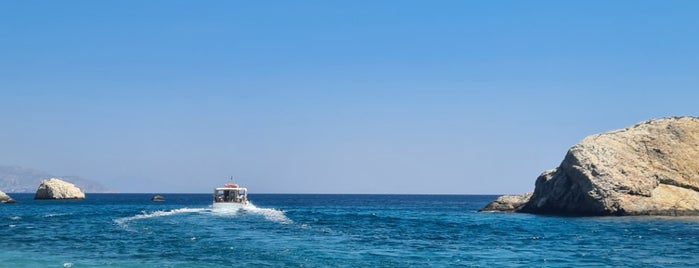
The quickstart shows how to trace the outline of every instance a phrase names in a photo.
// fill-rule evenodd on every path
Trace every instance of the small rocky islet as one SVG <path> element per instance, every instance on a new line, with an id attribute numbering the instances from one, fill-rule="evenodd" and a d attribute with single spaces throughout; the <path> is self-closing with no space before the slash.
<path id="1" fill-rule="evenodd" d="M 37 190 L 34 199 L 85 199 L 85 195 L 78 187 L 71 183 L 62 180 L 57 178 L 50 178 L 50 179 L 42 181 Z"/>
<path id="2" fill-rule="evenodd" d="M 9 196 L 5 193 L 1 191 L 0 192 L 0 203 L 15 203 L 15 201 Z"/>
<path id="3" fill-rule="evenodd" d="M 520 195 L 511 195 L 501 196 L 484 207 L 479 211 L 521 212 L 526 213 L 583 216 L 604 216 L 647 215 L 680 216 L 699 215 L 699 117 L 670 117 L 645 121 L 627 128 L 589 136 L 569 149 L 563 161 L 557 168 L 545 171 L 537 178 L 534 192 Z"/>

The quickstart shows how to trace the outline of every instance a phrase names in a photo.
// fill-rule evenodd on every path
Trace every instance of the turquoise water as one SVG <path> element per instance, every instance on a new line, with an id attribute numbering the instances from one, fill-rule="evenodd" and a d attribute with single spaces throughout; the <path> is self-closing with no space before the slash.
<path id="1" fill-rule="evenodd" d="M 622 217 L 618 218 L 577 218 L 520 214 L 478 213 L 478 209 L 496 196 L 447 195 L 249 195 L 254 207 L 237 213 L 211 211 L 209 194 L 165 194 L 166 202 L 150 202 L 151 194 L 88 194 L 84 201 L 34 201 L 31 194 L 12 194 L 20 203 L 0 205 L 0 267 L 196 267 L 229 266 L 378 267 L 450 266 L 485 267 L 511 266 L 532 267 L 618 266 L 631 267 L 699 266 L 699 218 Z"/>

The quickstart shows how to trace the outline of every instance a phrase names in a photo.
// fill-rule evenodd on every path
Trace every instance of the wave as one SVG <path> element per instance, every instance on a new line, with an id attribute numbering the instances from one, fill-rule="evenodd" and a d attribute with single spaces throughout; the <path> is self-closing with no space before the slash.
<path id="1" fill-rule="evenodd" d="M 73 214 L 71 213 L 50 213 L 48 214 L 47 214 L 43 216 L 45 218 L 58 217 L 65 216 L 69 216 Z"/>

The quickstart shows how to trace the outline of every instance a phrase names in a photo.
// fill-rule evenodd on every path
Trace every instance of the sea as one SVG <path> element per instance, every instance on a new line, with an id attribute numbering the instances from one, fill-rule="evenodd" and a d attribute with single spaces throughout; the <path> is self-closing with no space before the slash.
<path id="1" fill-rule="evenodd" d="M 345 195 L 323 194 L 249 194 L 252 206 L 240 211 L 217 211 L 210 208 L 212 197 L 208 194 L 163 194 L 165 202 L 151 202 L 152 194 L 87 194 L 86 200 L 50 201 L 33 199 L 33 194 L 10 194 L 18 203 L 0 205 L 0 267 L 699 267 L 699 217 L 564 217 L 503 213 L 482 213 L 477 210 L 496 197 L 491 195 Z"/>

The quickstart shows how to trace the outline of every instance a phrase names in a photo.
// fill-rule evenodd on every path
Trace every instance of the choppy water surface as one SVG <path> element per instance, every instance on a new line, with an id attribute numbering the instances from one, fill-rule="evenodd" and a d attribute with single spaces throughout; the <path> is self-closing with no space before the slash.
<path id="1" fill-rule="evenodd" d="M 165 194 L 166 202 L 150 202 L 151 194 L 88 194 L 84 201 L 35 201 L 30 194 L 13 194 L 20 203 L 0 205 L 0 267 L 92 267 L 96 266 L 131 267 L 289 266 L 321 267 L 326 266 L 372 267 L 445 266 L 489 267 L 498 266 L 533 266 L 556 267 L 589 266 L 683 267 L 699 265 L 699 218 L 624 217 L 620 218 L 578 218 L 540 216 L 521 214 L 477 213 L 479 209 L 495 196 L 392 195 L 249 195 L 255 206 L 243 211 L 214 211 L 209 208 L 211 198 L 206 194 Z"/>

